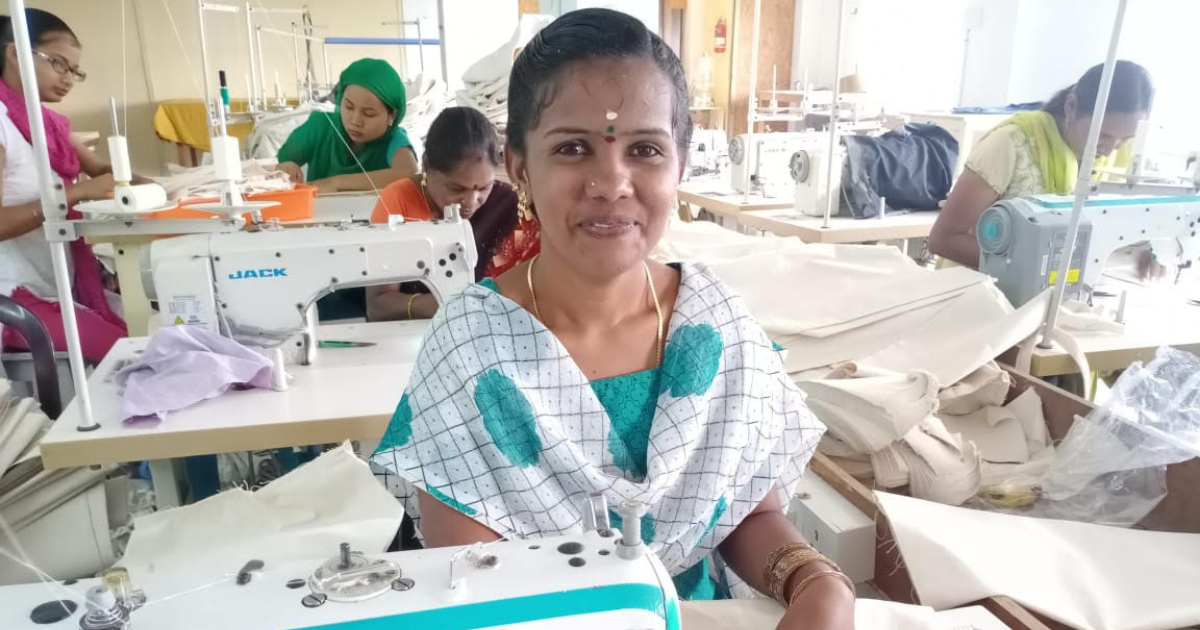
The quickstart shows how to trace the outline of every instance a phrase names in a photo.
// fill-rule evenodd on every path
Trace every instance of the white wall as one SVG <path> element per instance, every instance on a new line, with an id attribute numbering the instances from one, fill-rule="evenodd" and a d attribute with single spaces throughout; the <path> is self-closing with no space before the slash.
<path id="1" fill-rule="evenodd" d="M 961 86 L 961 100 L 956 99 L 946 106 L 991 106 L 1009 103 L 1008 92 L 1013 63 L 1012 48 L 1016 36 L 1020 3 L 1016 0 L 968 0 L 964 7 L 964 39 L 969 36 L 965 46 L 965 58 L 960 52 L 958 62 L 964 65 Z"/>
<path id="2" fill-rule="evenodd" d="M 869 92 L 886 96 L 889 107 L 900 110 L 922 109 L 952 106 L 957 101 L 963 46 L 963 14 L 961 0 L 846 0 L 842 49 L 842 76 L 858 73 Z M 793 53 L 792 81 L 802 81 L 807 68 L 809 83 L 826 88 L 832 86 L 837 43 L 839 0 L 798 0 L 796 4 L 796 28 Z"/>
<path id="3" fill-rule="evenodd" d="M 652 31 L 658 33 L 660 29 L 660 23 L 659 2 L 650 0 L 541 0 L 541 13 L 553 15 L 559 15 L 573 10 L 585 8 L 607 8 L 627 13 L 639 19 Z"/>
<path id="4" fill-rule="evenodd" d="M 448 83 L 453 87 L 461 83 L 461 77 L 465 70 L 477 60 L 494 51 L 511 38 L 518 24 L 518 6 L 515 1 L 503 0 L 443 0 L 443 33 L 447 59 Z"/>
<path id="5" fill-rule="evenodd" d="M 1045 100 L 1059 90 L 1071 84 L 1089 68 L 1104 61 L 1108 47 L 1117 4 L 1115 0 L 1021 0 L 1017 26 L 1012 46 L 1012 64 L 1006 102 L 1016 103 Z"/>

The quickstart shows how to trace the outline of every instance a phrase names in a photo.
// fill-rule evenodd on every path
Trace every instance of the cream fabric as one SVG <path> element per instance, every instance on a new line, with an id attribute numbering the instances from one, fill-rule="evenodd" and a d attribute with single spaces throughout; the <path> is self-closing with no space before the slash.
<path id="1" fill-rule="evenodd" d="M 1200 624 L 1200 534 L 1159 533 L 1064 521 L 1025 518 L 953 507 L 885 493 L 875 494 L 889 521 L 921 602 L 938 610 L 969 604 L 991 596 L 1009 596 L 1033 611 L 1080 630 L 1165 630 Z"/>
<path id="2" fill-rule="evenodd" d="M 956 383 L 980 367 L 1030 336 L 1040 328 L 1050 297 L 1049 289 L 1015 311 L 994 285 L 978 285 L 965 292 L 964 299 L 956 300 L 953 308 L 943 309 L 891 345 L 863 359 L 859 363 L 904 373 L 919 369 L 931 372 L 943 383 Z"/>
<path id="3" fill-rule="evenodd" d="M 774 630 L 785 611 L 775 600 L 760 599 L 692 601 L 681 603 L 681 626 L 686 630 Z M 928 607 L 907 605 L 877 600 L 860 599 L 855 602 L 855 627 L 861 630 L 945 630 L 934 610 Z"/>
<path id="4" fill-rule="evenodd" d="M 974 443 L 985 459 L 992 462 L 1015 463 L 1024 463 L 1029 461 L 1031 454 L 1027 444 L 1023 427 L 1011 411 L 1003 407 L 989 406 L 966 415 L 938 415 L 946 427 L 952 433 L 961 434 L 963 438 Z"/>
<path id="5" fill-rule="evenodd" d="M 953 505 L 960 505 L 975 495 L 981 483 L 981 464 L 977 448 L 973 443 L 963 440 L 959 435 L 951 434 L 938 418 L 930 415 L 906 435 L 898 450 L 910 471 L 909 485 L 912 496 Z"/>
<path id="6" fill-rule="evenodd" d="M 934 272 L 920 267 L 894 247 L 847 245 L 810 245 L 795 239 L 745 236 L 706 222 L 673 222 L 653 257 L 664 262 L 703 262 L 728 285 L 738 291 L 761 324 L 770 334 L 803 334 L 816 337 L 826 337 L 886 319 L 918 307 L 950 299 L 971 286 L 990 282 L 985 275 L 965 269 Z"/>
<path id="7" fill-rule="evenodd" d="M 965 378 L 941 390 L 938 395 L 940 413 L 959 415 L 971 413 L 988 406 L 1000 406 L 1004 404 L 1011 386 L 1011 377 L 992 360 Z"/>
<path id="8" fill-rule="evenodd" d="M 798 382 L 797 386 L 808 395 L 807 401 L 810 409 L 828 428 L 830 433 L 859 453 L 873 453 L 904 437 L 911 429 L 937 409 L 938 381 L 927 372 L 917 371 L 907 375 L 893 374 L 855 378 Z"/>

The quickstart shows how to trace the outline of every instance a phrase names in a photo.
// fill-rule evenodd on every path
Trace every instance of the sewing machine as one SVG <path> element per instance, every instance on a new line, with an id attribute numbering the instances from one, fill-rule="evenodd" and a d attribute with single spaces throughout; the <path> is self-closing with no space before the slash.
<path id="1" fill-rule="evenodd" d="M 795 152 L 791 157 L 789 167 L 794 185 L 794 208 L 802 215 L 824 217 L 830 186 L 827 175 L 829 152 L 827 146 L 815 146 Z M 840 194 L 842 173 L 846 156 L 845 148 L 838 144 L 833 171 L 832 189 L 835 195 Z M 832 215 L 837 216 L 839 210 L 838 203 L 836 199 Z"/>
<path id="2" fill-rule="evenodd" d="M 1104 195 L 1090 198 L 1085 204 L 1076 245 L 1067 277 L 1066 298 L 1086 301 L 1097 286 L 1110 256 L 1120 248 L 1149 242 L 1158 264 L 1179 269 L 1191 267 L 1200 257 L 1200 241 L 1196 237 L 1200 215 L 1200 196 L 1193 195 L 1161 197 Z M 1015 306 L 1022 305 L 1056 282 L 1074 199 L 1069 196 L 1042 195 L 1001 201 L 984 212 L 977 225 L 977 237 L 981 249 L 979 270 L 997 279 L 997 285 Z"/>
<path id="3" fill-rule="evenodd" d="M 766 197 L 777 197 L 786 196 L 790 190 L 790 163 L 793 153 L 804 150 L 818 150 L 823 141 L 827 144 L 828 136 L 813 132 L 778 132 L 774 133 L 751 133 L 738 135 L 730 142 L 728 151 L 731 168 L 731 184 L 736 192 L 759 191 Z"/>
<path id="4" fill-rule="evenodd" d="M 570 626 L 574 630 L 679 630 L 679 604 L 671 578 L 659 560 L 640 540 L 639 504 L 622 504 L 620 512 L 634 515 L 623 522 L 632 524 L 619 533 L 607 528 L 607 521 L 586 532 L 561 537 L 499 542 L 487 545 L 409 551 L 369 556 L 342 545 L 328 560 L 268 567 L 255 559 L 222 575 L 130 575 L 120 568 L 100 578 L 64 585 L 32 584 L 0 588 L 0 626 L 6 630 L 35 630 L 46 627 L 91 630 L 171 629 L 176 630 L 289 630 L 312 629 L 367 630 L 379 628 L 548 630 Z M 35 623 L 30 615 L 58 621 Z"/>
<path id="5" fill-rule="evenodd" d="M 301 363 L 312 363 L 317 349 L 315 301 L 337 289 L 414 281 L 425 283 L 440 303 L 473 282 L 477 257 L 471 225 L 459 217 L 457 204 L 444 209 L 448 218 L 442 221 L 296 228 L 266 227 L 258 230 L 192 235 L 155 241 L 150 248 L 143 250 L 142 273 L 147 296 L 156 301 L 165 324 L 199 325 L 253 346 L 302 350 Z"/>

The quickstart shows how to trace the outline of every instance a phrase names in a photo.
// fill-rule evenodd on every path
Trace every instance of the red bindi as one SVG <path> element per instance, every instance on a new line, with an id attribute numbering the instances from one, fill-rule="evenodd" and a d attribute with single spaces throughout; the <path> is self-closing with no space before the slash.
<path id="1" fill-rule="evenodd" d="M 604 136 L 604 140 L 608 143 L 614 143 L 615 141 L 615 137 L 610 135 L 606 135 L 608 136 Z"/>

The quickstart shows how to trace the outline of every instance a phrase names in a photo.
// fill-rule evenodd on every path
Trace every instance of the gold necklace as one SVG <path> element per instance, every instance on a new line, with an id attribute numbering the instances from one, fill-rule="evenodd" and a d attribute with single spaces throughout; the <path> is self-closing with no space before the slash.
<path id="1" fill-rule="evenodd" d="M 657 318 L 655 367 L 661 365 L 663 353 L 664 319 L 652 276 L 648 263 L 643 262 L 648 284 L 648 288 L 651 294 Z M 529 292 L 531 296 L 535 317 L 540 321 L 542 321 L 536 292 L 534 288 L 532 276 L 534 266 L 540 254 L 534 256 L 527 267 L 526 279 Z"/>

